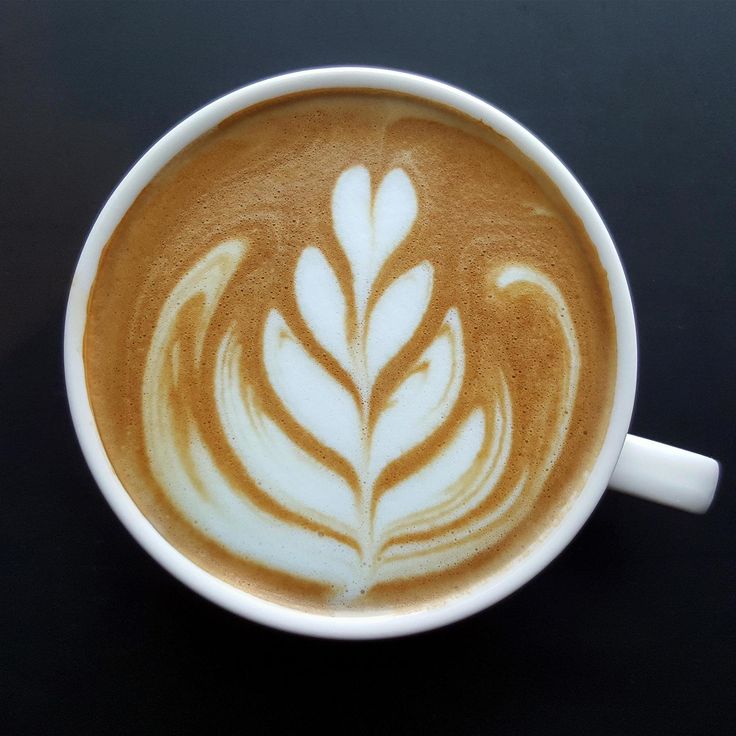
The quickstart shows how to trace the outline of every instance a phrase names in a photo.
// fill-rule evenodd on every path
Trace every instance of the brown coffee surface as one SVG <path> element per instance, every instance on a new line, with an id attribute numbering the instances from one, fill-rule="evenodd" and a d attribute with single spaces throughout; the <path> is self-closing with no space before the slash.
<path id="1" fill-rule="evenodd" d="M 527 552 L 554 524 L 583 486 L 602 443 L 610 414 L 616 366 L 615 327 L 607 278 L 583 226 L 549 180 L 514 147 L 484 125 L 448 109 L 393 93 L 337 90 L 286 97 L 230 117 L 174 158 L 139 195 L 105 247 L 89 302 L 85 344 L 86 379 L 99 432 L 114 469 L 137 506 L 163 536 L 199 566 L 252 594 L 298 608 L 394 610 L 431 605 L 464 591 Z M 362 308 L 354 261 L 336 220 L 336 197 L 369 178 L 375 244 L 380 227 L 379 189 L 390 175 L 416 197 L 415 217 L 386 189 L 386 202 L 411 224 L 378 268 Z M 411 269 L 431 287 L 416 327 L 369 382 L 365 359 L 368 324 L 382 297 Z M 300 304 L 295 278 L 306 248 L 327 262 L 343 295 L 347 357 L 324 345 L 307 316 L 322 296 L 304 287 L 308 305 Z M 440 381 L 434 414 L 421 414 L 428 430 L 403 447 L 406 431 L 385 444 L 384 463 L 372 471 L 365 452 L 391 410 L 410 418 L 433 380 Z M 465 466 L 426 502 L 413 502 L 455 461 L 439 462 L 460 433 L 474 421 L 478 440 Z M 310 413 L 353 404 L 360 430 L 357 456 L 351 455 L 337 414 L 318 425 Z M 301 357 L 327 389 L 312 396 L 287 396 Z M 316 491 L 305 501 L 299 467 L 314 468 Z M 333 549 L 336 560 L 323 570 L 298 567 L 310 555 L 327 559 Z M 395 317 L 399 322 L 413 309 L 410 288 Z M 320 477 L 335 491 L 320 508 Z M 260 525 L 274 531 L 256 545 Z M 328 404 L 329 390 L 348 404 Z M 315 385 L 304 379 L 302 395 Z"/>

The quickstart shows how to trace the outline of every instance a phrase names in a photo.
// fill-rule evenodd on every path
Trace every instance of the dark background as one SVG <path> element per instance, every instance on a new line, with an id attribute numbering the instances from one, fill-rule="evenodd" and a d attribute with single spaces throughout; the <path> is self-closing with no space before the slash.
<path id="1" fill-rule="evenodd" d="M 736 3 L 467 2 L 17 3 L 0 0 L 0 536 L 1 544 L 0 734 L 104 734 L 299 733 L 311 726 L 357 734 L 736 734 L 736 526 L 734 422 L 736 231 Z M 407 68 L 446 80 L 489 100 L 535 131 L 575 172 L 605 217 L 628 270 L 640 328 L 640 385 L 632 432 L 715 456 L 724 464 L 720 492 L 709 514 L 701 518 L 609 492 L 570 548 L 532 583 L 496 607 L 452 627 L 402 640 L 368 643 L 328 642 L 279 633 L 239 619 L 198 598 L 158 567 L 126 533 L 98 492 L 79 451 L 69 419 L 62 375 L 62 323 L 66 294 L 77 256 L 98 210 L 126 170 L 155 139 L 193 109 L 241 84 L 295 68 L 344 62 Z"/>

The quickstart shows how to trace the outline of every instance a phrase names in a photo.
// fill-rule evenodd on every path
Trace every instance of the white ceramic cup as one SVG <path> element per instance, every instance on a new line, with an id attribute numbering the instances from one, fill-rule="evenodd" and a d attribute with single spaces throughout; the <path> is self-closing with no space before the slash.
<path id="1" fill-rule="evenodd" d="M 227 609 L 255 621 L 292 632 L 333 638 L 364 639 L 396 636 L 428 630 L 466 617 L 499 601 L 532 578 L 560 553 L 584 524 L 607 487 L 694 512 L 704 512 L 712 501 L 720 469 L 715 460 L 627 434 L 635 396 L 637 369 L 637 346 L 632 302 L 621 262 L 601 217 L 579 183 L 549 149 L 520 124 L 486 102 L 446 84 L 408 73 L 376 68 L 340 67 L 299 71 L 250 84 L 212 102 L 186 118 L 151 147 L 122 180 L 101 211 L 84 245 L 71 286 L 65 325 L 65 373 L 72 418 L 86 460 L 105 497 L 128 530 L 161 565 L 196 592 Z M 585 485 L 556 526 L 546 532 L 527 554 L 458 596 L 405 613 L 355 614 L 316 614 L 290 608 L 255 597 L 228 584 L 200 568 L 164 539 L 141 513 L 120 482 L 104 450 L 87 393 L 83 355 L 83 344 L 88 300 L 103 247 L 134 200 L 155 175 L 179 151 L 227 117 L 254 104 L 296 92 L 329 88 L 367 88 L 407 93 L 452 107 L 485 123 L 508 139 L 545 171 L 581 219 L 607 273 L 616 322 L 617 358 L 615 393 L 604 443 Z"/>

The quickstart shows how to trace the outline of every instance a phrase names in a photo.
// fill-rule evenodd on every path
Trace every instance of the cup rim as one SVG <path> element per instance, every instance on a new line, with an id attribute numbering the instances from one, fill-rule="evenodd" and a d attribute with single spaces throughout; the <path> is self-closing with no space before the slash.
<path id="1" fill-rule="evenodd" d="M 425 631 L 458 621 L 489 607 L 521 587 L 544 568 L 567 546 L 589 517 L 604 492 L 622 448 L 630 422 L 635 397 L 637 373 L 637 345 L 633 306 L 623 266 L 606 226 L 585 190 L 560 160 L 541 141 L 517 121 L 488 102 L 446 83 L 413 73 L 378 67 L 341 66 L 306 69 L 279 75 L 245 85 L 204 105 L 167 132 L 136 162 L 113 191 L 94 222 L 79 257 L 69 294 L 64 329 L 64 369 L 71 415 L 83 454 L 94 478 L 113 511 L 136 540 L 159 564 L 197 593 L 228 610 L 256 622 L 290 632 L 328 638 L 351 639 L 387 638 Z M 224 582 L 183 555 L 154 528 L 131 499 L 112 467 L 101 441 L 87 391 L 83 355 L 88 300 L 103 248 L 126 211 L 146 185 L 169 160 L 190 143 L 230 115 L 259 103 L 294 93 L 334 88 L 365 88 L 409 94 L 452 107 L 484 123 L 508 139 L 546 173 L 581 220 L 607 274 L 616 326 L 617 360 L 614 394 L 607 431 L 599 454 L 581 491 L 553 527 L 522 556 L 456 596 L 410 611 L 379 613 L 314 613 L 264 600 Z"/>

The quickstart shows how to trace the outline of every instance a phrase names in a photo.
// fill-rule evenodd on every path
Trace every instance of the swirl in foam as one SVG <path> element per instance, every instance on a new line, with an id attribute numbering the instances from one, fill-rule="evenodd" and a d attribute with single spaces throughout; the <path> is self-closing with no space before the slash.
<path id="1" fill-rule="evenodd" d="M 551 185 L 519 153 L 481 125 L 429 104 L 394 95 L 337 91 L 286 99 L 230 119 L 171 162 L 133 204 L 105 249 L 90 301 L 85 347 L 87 382 L 100 433 L 116 471 L 137 505 L 166 538 L 205 569 L 258 595 L 299 607 L 392 609 L 425 605 L 485 578 L 543 535 L 582 484 L 603 437 L 612 395 L 615 335 L 605 275 L 581 226 Z"/>
<path id="2" fill-rule="evenodd" d="M 372 202 L 369 171 L 356 166 L 342 173 L 331 196 L 334 231 L 350 266 L 352 292 L 346 298 L 336 274 L 320 248 L 306 247 L 298 260 L 292 284 L 301 317 L 339 369 L 330 371 L 305 348 L 276 308 L 266 316 L 261 349 L 268 381 L 285 409 L 305 432 L 340 456 L 353 472 L 345 477 L 303 449 L 259 407 L 241 363 L 243 347 L 232 324 L 218 346 L 214 383 L 216 412 L 230 446 L 250 478 L 289 515 L 264 512 L 221 473 L 203 438 L 204 431 L 179 400 L 177 388 L 182 373 L 198 374 L 206 335 L 224 289 L 247 255 L 247 244 L 233 239 L 214 248 L 183 276 L 163 306 L 147 357 L 143 386 L 144 433 L 147 452 L 156 479 L 180 513 L 231 552 L 292 575 L 330 584 L 340 597 L 350 598 L 366 593 L 377 583 L 447 570 L 494 541 L 490 530 L 524 494 L 526 504 L 537 495 L 562 446 L 574 405 L 580 359 L 575 331 L 562 295 L 548 278 L 529 267 L 509 265 L 496 275 L 498 290 L 527 289 L 559 319 L 568 355 L 557 423 L 540 468 L 528 468 L 501 504 L 485 513 L 474 513 L 493 493 L 506 468 L 514 426 L 513 409 L 504 372 L 499 368 L 493 395 L 454 420 L 450 435 L 406 478 L 377 492 L 377 483 L 389 465 L 429 439 L 451 415 L 463 385 L 465 364 L 461 316 L 454 306 L 447 311 L 436 334 L 417 359 L 403 367 L 404 377 L 385 399 L 374 401 L 374 386 L 384 368 L 413 339 L 432 299 L 433 267 L 424 260 L 376 292 L 376 275 L 413 226 L 417 210 L 416 192 L 405 172 L 397 168 L 386 174 Z M 193 348 L 184 359 L 178 334 L 181 314 L 198 301 Z M 422 540 L 405 541 L 408 534 L 423 533 Z"/>

